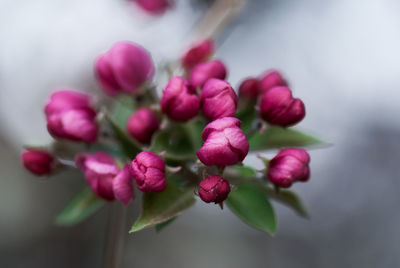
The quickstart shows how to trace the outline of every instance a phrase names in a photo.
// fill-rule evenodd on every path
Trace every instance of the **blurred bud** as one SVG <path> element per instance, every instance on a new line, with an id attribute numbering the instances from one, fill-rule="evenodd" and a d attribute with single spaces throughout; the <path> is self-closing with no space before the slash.
<path id="1" fill-rule="evenodd" d="M 210 120 L 213 120 L 224 117 L 232 117 L 236 114 L 237 102 L 238 102 L 236 94 L 228 82 L 219 79 L 211 78 L 205 84 L 202 90 L 201 95 L 201 105 L 203 110 L 203 114 Z"/>
<path id="2" fill-rule="evenodd" d="M 152 15 L 159 15 L 163 14 L 166 10 L 172 6 L 173 4 L 172 0 L 134 0 L 138 6 L 148 13 Z"/>
<path id="3" fill-rule="evenodd" d="M 27 148 L 22 152 L 21 157 L 21 161 L 25 168 L 32 173 L 39 176 L 44 175 L 50 174 L 53 171 L 56 161 L 52 155 L 48 152 L 44 150 L 32 148 Z"/>
<path id="4" fill-rule="evenodd" d="M 227 71 L 225 65 L 219 60 L 212 60 L 206 62 L 200 63 L 193 67 L 193 68 L 190 73 L 189 80 L 190 84 L 196 87 L 201 87 L 206 83 L 208 79 L 212 78 L 225 79 L 227 74 Z"/>
<path id="5" fill-rule="evenodd" d="M 207 39 L 193 46 L 186 52 L 182 58 L 182 64 L 184 68 L 189 69 L 190 69 L 196 65 L 206 60 L 213 54 L 214 50 L 214 43 L 212 39 Z"/>
<path id="6" fill-rule="evenodd" d="M 292 97 L 292 94 L 290 89 L 286 87 L 276 87 L 267 91 L 262 97 L 260 104 L 260 116 L 268 123 L 273 125 L 277 125 L 285 127 L 293 125 L 301 121 L 305 116 L 305 107 L 303 103 L 300 99 Z"/>
<path id="7" fill-rule="evenodd" d="M 247 78 L 240 84 L 239 91 L 239 98 L 242 99 L 252 101 L 256 101 L 258 97 L 259 93 L 260 85 L 260 81 L 256 78 Z"/>
<path id="8" fill-rule="evenodd" d="M 79 154 L 74 158 L 77 165 L 84 173 L 87 182 L 94 193 L 99 197 L 108 201 L 112 201 L 116 198 L 127 205 L 133 197 L 134 193 L 133 192 L 132 179 L 126 166 L 122 171 L 116 166 L 113 158 L 105 152 L 97 152 L 93 154 L 83 153 Z"/>
<path id="9" fill-rule="evenodd" d="M 286 81 L 281 74 L 281 73 L 276 70 L 270 70 L 270 71 L 263 75 L 261 79 L 260 80 L 260 94 L 262 95 L 270 89 L 274 87 L 281 86 L 285 86 L 287 87 L 288 85 Z"/>
<path id="10" fill-rule="evenodd" d="M 215 165 L 218 166 L 223 166 L 232 165 L 237 163 L 243 161 L 247 154 L 249 149 L 249 144 L 245 136 L 240 128 L 241 123 L 237 118 L 231 117 L 225 117 L 216 120 L 208 124 L 202 132 L 202 138 L 204 143 L 200 150 L 196 153 L 201 162 L 207 166 Z"/>
<path id="11" fill-rule="evenodd" d="M 223 202 L 227 197 L 230 192 L 230 186 L 228 181 L 220 176 L 216 175 L 213 175 L 202 180 L 199 185 L 198 193 L 200 197 L 204 202 L 208 203 L 213 202 L 217 204 Z"/>
<path id="12" fill-rule="evenodd" d="M 123 41 L 114 44 L 110 50 L 102 54 L 96 59 L 95 66 L 95 70 L 96 76 L 101 86 L 106 93 L 112 96 L 114 96 L 120 93 L 134 94 L 142 84 L 151 78 L 154 73 L 154 66 L 150 54 L 141 46 L 132 42 Z"/>
<path id="13" fill-rule="evenodd" d="M 127 122 L 127 129 L 131 136 L 141 143 L 146 144 L 150 144 L 153 135 L 159 128 L 159 122 L 157 117 L 151 109 L 147 108 L 140 108 L 133 114 L 129 118 Z"/>
<path id="14" fill-rule="evenodd" d="M 166 188 L 167 182 L 165 178 L 165 164 L 162 158 L 156 154 L 148 151 L 145 151 L 138 154 L 132 162 L 130 166 L 130 171 L 132 175 L 136 181 L 138 189 L 144 192 L 161 192 Z"/>
<path id="15" fill-rule="evenodd" d="M 45 107 L 45 112 L 47 120 L 47 127 L 49 132 L 53 137 L 75 141 L 80 141 L 92 143 L 96 141 L 98 132 L 98 126 L 95 120 L 96 114 L 95 110 L 89 104 L 90 100 L 89 96 L 79 92 L 68 90 L 61 90 L 53 93 L 51 96 Z"/>
<path id="16" fill-rule="evenodd" d="M 270 160 L 268 169 L 267 176 L 271 182 L 280 187 L 287 188 L 291 186 L 293 182 L 298 181 L 307 181 L 310 176 L 310 171 L 309 167 L 310 157 L 306 150 L 298 148 L 289 148 L 280 151 L 274 158 Z"/>
<path id="17" fill-rule="evenodd" d="M 131 175 L 129 171 L 129 166 L 125 165 L 121 171 L 115 176 L 113 184 L 113 190 L 115 198 L 121 201 L 123 204 L 128 205 L 133 198 L 134 196 L 134 192 L 132 183 L 132 179 Z"/>
<path id="18" fill-rule="evenodd" d="M 198 97 L 194 88 L 183 78 L 178 76 L 173 76 L 170 80 L 163 92 L 161 101 L 161 105 L 162 111 L 168 115 L 171 119 L 178 121 L 185 121 L 190 119 L 197 115 L 200 108 L 200 101 Z"/>

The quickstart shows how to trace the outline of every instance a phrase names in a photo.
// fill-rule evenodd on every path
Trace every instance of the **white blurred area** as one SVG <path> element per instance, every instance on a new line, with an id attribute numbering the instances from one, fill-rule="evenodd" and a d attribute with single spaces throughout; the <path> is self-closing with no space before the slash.
<path id="1" fill-rule="evenodd" d="M 189 267 L 399 267 L 400 218 L 397 212 L 400 199 L 400 119 L 400 2 L 396 0 L 249 0 L 237 19 L 219 36 L 217 56 L 227 63 L 230 73 L 228 79 L 235 87 L 243 77 L 257 75 L 270 68 L 279 68 L 288 79 L 297 97 L 304 99 L 308 117 L 298 126 L 321 136 L 335 145 L 330 148 L 312 151 L 312 177 L 309 183 L 296 185 L 294 189 L 301 195 L 312 216 L 310 221 L 300 219 L 285 207 L 277 206 L 279 229 L 274 239 L 244 225 L 227 210 L 223 210 L 199 203 L 159 235 L 150 230 L 129 237 L 123 261 L 123 267 Z M 93 246 L 102 243 L 102 225 L 92 229 L 97 220 L 104 222 L 104 213 L 87 223 L 71 229 L 53 228 L 50 220 L 70 197 L 74 186 L 66 179 L 57 182 L 39 183 L 20 170 L 17 153 L 23 143 L 36 144 L 51 141 L 46 131 L 42 107 L 49 92 L 62 85 L 92 92 L 98 91 L 93 75 L 93 58 L 119 40 L 132 40 L 147 47 L 156 61 L 176 58 L 187 45 L 193 28 L 207 7 L 202 1 L 178 1 L 175 9 L 156 19 L 144 16 L 125 0 L 76 0 L 66 1 L 46 0 L 28 1 L 0 0 L 0 137 L 3 137 L 0 166 L 2 171 L 0 213 L 0 258 L 13 267 L 49 267 L 58 259 L 65 261 L 67 267 L 98 267 L 102 252 Z M 74 251 L 73 242 L 81 239 L 85 232 L 84 252 L 92 257 Z M 31 265 L 19 258 L 22 251 Z M 31 230 L 25 227 L 28 220 L 32 226 Z M 63 187 L 70 191 L 63 194 Z"/>

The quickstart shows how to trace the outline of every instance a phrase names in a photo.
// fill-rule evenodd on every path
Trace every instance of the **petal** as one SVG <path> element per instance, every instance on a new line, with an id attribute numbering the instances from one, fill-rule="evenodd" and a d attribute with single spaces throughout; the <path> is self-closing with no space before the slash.
<path id="1" fill-rule="evenodd" d="M 113 184 L 113 188 L 114 194 L 116 199 L 120 200 L 123 204 L 128 205 L 129 203 L 132 199 L 134 195 L 134 192 L 132 182 L 132 178 L 129 172 L 129 170 L 128 166 L 124 166 L 124 167 L 118 174 L 114 179 Z"/>

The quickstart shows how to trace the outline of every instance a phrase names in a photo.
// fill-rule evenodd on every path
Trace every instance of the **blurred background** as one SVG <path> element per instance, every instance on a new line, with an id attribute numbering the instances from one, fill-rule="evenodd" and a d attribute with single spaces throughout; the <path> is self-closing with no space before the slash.
<path id="1" fill-rule="evenodd" d="M 311 215 L 311 220 L 302 219 L 285 207 L 276 205 L 279 227 L 274 238 L 245 225 L 228 210 L 200 202 L 158 235 L 152 228 L 126 237 L 126 246 L 123 254 L 122 267 L 308 267 L 400 267 L 400 217 L 397 211 L 400 203 L 400 39 L 400 2 L 396 0 L 248 0 L 228 27 L 223 30 L 216 40 L 218 46 L 217 57 L 226 62 L 229 69 L 228 81 L 235 86 L 245 77 L 258 75 L 271 68 L 278 68 L 287 77 L 296 95 L 304 100 L 308 114 L 298 128 L 310 131 L 335 145 L 329 148 L 312 150 L 312 178 L 308 183 L 295 185 L 293 189 L 301 196 Z M 96 56 L 118 40 L 131 40 L 141 44 L 149 50 L 157 63 L 176 58 L 193 38 L 193 29 L 213 2 L 204 0 L 176 1 L 175 7 L 159 17 L 149 17 L 127 0 L 76 0 L 64 1 L 46 0 L 28 1 L 0 0 L 0 238 L 0 267 L 101 267 L 109 210 L 104 209 L 89 220 L 71 228 L 58 227 L 53 224 L 55 216 L 85 183 L 78 172 L 72 171 L 53 180 L 41 181 L 24 171 L 18 161 L 22 144 L 40 144 L 52 141 L 46 130 L 42 107 L 49 93 L 57 87 L 66 86 L 93 92 L 99 91 L 93 76 L 93 63 Z M 138 200 L 130 208 L 128 225 L 132 223 L 139 213 Z M 254 157 L 249 160 L 261 164 Z"/>

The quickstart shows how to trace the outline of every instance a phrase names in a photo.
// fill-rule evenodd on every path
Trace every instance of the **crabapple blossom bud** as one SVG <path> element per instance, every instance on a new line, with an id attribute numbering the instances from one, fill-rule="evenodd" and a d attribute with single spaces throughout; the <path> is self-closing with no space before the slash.
<path id="1" fill-rule="evenodd" d="M 208 79 L 212 78 L 225 79 L 227 72 L 225 65 L 219 60 L 213 60 L 201 63 L 200 63 L 193 67 L 193 68 L 190 73 L 189 80 L 190 84 L 196 87 L 201 87 L 206 83 Z"/>
<path id="2" fill-rule="evenodd" d="M 245 136 L 240 128 L 241 122 L 237 118 L 231 117 L 225 117 L 216 120 L 208 124 L 204 129 L 202 133 L 203 145 L 199 151 L 197 151 L 197 155 L 201 162 L 207 166 L 215 165 L 218 166 L 226 166 L 235 164 L 244 160 L 249 150 L 249 144 Z"/>
<path id="3" fill-rule="evenodd" d="M 145 144 L 149 144 L 153 135 L 159 128 L 159 122 L 157 117 L 151 109 L 147 108 L 140 108 L 133 114 L 129 118 L 127 122 L 127 129 L 131 136 L 141 143 Z"/>
<path id="4" fill-rule="evenodd" d="M 150 54 L 141 46 L 135 43 L 126 41 L 115 43 L 110 50 L 98 56 L 95 63 L 95 73 L 98 80 L 105 93 L 114 96 L 120 93 L 134 94 L 142 84 L 151 78 L 154 73 L 154 66 Z"/>
<path id="5" fill-rule="evenodd" d="M 239 98 L 252 101 L 256 101 L 259 94 L 260 82 L 257 78 L 248 78 L 243 81 L 242 82 L 239 87 Z"/>
<path id="6" fill-rule="evenodd" d="M 129 166 L 125 165 L 121 171 L 115 176 L 113 183 L 113 190 L 115 198 L 121 201 L 123 204 L 128 205 L 132 199 L 134 195 L 134 192 L 132 183 L 132 179 L 131 175 L 129 171 Z"/>
<path id="7" fill-rule="evenodd" d="M 170 0 L 134 0 L 140 8 L 141 8 L 148 13 L 152 15 L 159 15 L 163 13 L 171 6 L 172 6 L 172 1 Z"/>
<path id="8" fill-rule="evenodd" d="M 21 161 L 25 168 L 32 173 L 36 175 L 43 175 L 50 174 L 54 168 L 55 162 L 56 161 L 52 155 L 48 152 L 44 150 L 32 148 L 27 148 L 22 152 L 21 157 Z"/>
<path id="9" fill-rule="evenodd" d="M 130 166 L 130 172 L 136 181 L 138 189 L 144 192 L 161 192 L 166 188 L 167 182 L 165 178 L 165 164 L 162 158 L 156 154 L 148 151 L 145 151 L 138 154 L 132 162 Z"/>
<path id="10" fill-rule="evenodd" d="M 196 65 L 206 60 L 214 51 L 214 43 L 212 39 L 207 39 L 193 46 L 186 52 L 182 58 L 182 64 L 184 68 L 189 69 L 190 69 Z"/>
<path id="11" fill-rule="evenodd" d="M 205 84 L 202 90 L 201 95 L 201 104 L 203 113 L 209 120 L 213 120 L 224 117 L 231 117 L 235 115 L 238 101 L 236 94 L 228 82 L 219 79 L 211 78 Z"/>
<path id="12" fill-rule="evenodd" d="M 90 105 L 90 97 L 86 94 L 70 90 L 61 90 L 53 93 L 51 96 L 45 107 L 45 111 L 47 122 L 47 127 L 49 132 L 53 137 L 75 141 L 80 141 L 92 143 L 96 141 L 98 132 L 98 126 L 95 120 L 96 114 L 95 110 Z"/>
<path id="13" fill-rule="evenodd" d="M 261 79 L 260 80 L 260 94 L 264 94 L 266 92 L 270 89 L 274 87 L 281 86 L 286 86 L 287 88 L 288 84 L 286 80 L 285 80 L 281 74 L 281 73 L 276 70 L 270 70 L 270 71 L 263 75 Z"/>
<path id="14" fill-rule="evenodd" d="M 161 103 L 161 107 L 162 111 L 168 115 L 172 119 L 178 121 L 185 121 L 190 119 L 197 115 L 200 108 L 200 101 L 198 97 L 194 88 L 183 78 L 178 76 L 173 76 L 170 80 L 163 92 Z"/>
<path id="15" fill-rule="evenodd" d="M 134 193 L 133 191 L 132 180 L 128 167 L 126 166 L 121 170 L 117 167 L 112 157 L 106 153 L 102 152 L 97 152 L 93 154 L 83 153 L 79 154 L 74 158 L 77 165 L 84 173 L 87 182 L 94 193 L 101 198 L 110 201 L 114 200 L 116 198 L 127 205 L 133 197 Z"/>
<path id="16" fill-rule="evenodd" d="M 267 122 L 273 125 L 277 125 L 285 127 L 293 125 L 301 121 L 305 116 L 305 108 L 304 104 L 300 99 L 292 97 L 292 93 L 290 89 L 286 87 L 276 87 L 267 91 L 262 97 L 260 104 L 260 116 Z"/>
<path id="17" fill-rule="evenodd" d="M 287 188 L 291 186 L 293 182 L 298 181 L 307 181 L 310 176 L 310 171 L 309 167 L 310 157 L 306 150 L 298 148 L 288 148 L 280 151 L 274 158 L 270 160 L 268 169 L 267 176 L 271 182 L 280 187 Z"/>
<path id="18" fill-rule="evenodd" d="M 201 181 L 199 185 L 198 193 L 200 197 L 204 202 L 208 203 L 213 202 L 217 204 L 223 202 L 227 197 L 230 192 L 230 186 L 228 181 L 220 176 L 216 175 L 212 175 L 212 176 L 206 178 Z"/>

